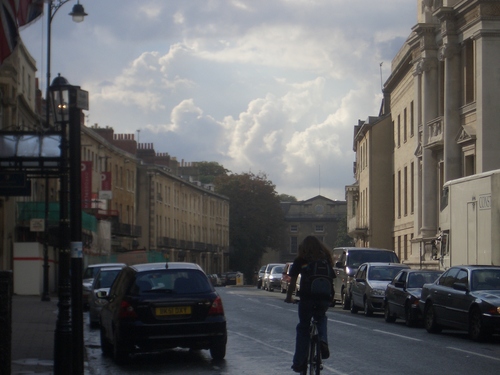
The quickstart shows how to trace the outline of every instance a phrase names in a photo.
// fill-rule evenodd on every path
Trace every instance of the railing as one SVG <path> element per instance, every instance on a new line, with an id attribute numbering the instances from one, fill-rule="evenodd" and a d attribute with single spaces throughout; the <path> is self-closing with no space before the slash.
<path id="1" fill-rule="evenodd" d="M 115 220 L 111 221 L 111 231 L 112 235 L 131 237 L 141 237 L 142 233 L 142 228 L 143 227 L 130 224 L 127 224 L 116 221 L 118 220 Z"/>
<path id="2" fill-rule="evenodd" d="M 424 147 L 433 149 L 436 148 L 442 148 L 444 143 L 444 124 L 443 117 L 438 117 L 427 123 L 428 131 L 427 145 Z"/>

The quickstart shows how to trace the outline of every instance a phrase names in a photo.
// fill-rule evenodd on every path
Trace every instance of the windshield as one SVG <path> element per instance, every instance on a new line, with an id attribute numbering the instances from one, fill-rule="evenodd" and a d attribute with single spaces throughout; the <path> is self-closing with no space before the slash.
<path id="1" fill-rule="evenodd" d="M 157 270 L 138 273 L 135 283 L 132 289 L 132 294 L 145 294 L 164 293 L 187 294 L 205 293 L 213 290 L 212 286 L 204 274 L 195 270 L 166 270 Z"/>
<path id="2" fill-rule="evenodd" d="M 392 281 L 397 273 L 402 269 L 398 267 L 396 267 L 395 267 L 373 266 L 375 267 L 370 267 L 368 274 L 368 278 L 369 280 Z"/>
<path id="3" fill-rule="evenodd" d="M 394 252 L 390 251 L 372 251 L 367 250 L 365 251 L 356 251 L 350 252 L 347 258 L 347 267 L 354 268 L 359 267 L 362 263 L 371 262 L 395 263 L 399 263 L 399 260 Z"/>
<path id="4" fill-rule="evenodd" d="M 439 272 L 413 272 L 415 273 L 410 273 L 407 287 L 410 288 L 422 288 L 424 284 L 428 283 L 432 283 L 438 278 L 441 273 Z"/>
<path id="5" fill-rule="evenodd" d="M 473 270 L 471 276 L 471 290 L 500 290 L 500 269 L 487 269 L 483 270 Z"/>

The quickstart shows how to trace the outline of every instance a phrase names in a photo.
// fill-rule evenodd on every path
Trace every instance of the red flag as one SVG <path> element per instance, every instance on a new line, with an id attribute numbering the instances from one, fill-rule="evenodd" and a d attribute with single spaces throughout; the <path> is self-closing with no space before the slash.
<path id="1" fill-rule="evenodd" d="M 18 32 L 18 28 L 16 18 L 16 4 L 14 0 L 0 0 L 1 7 L 0 10 L 0 64 L 11 54 L 17 44 Z"/>
<path id="2" fill-rule="evenodd" d="M 17 18 L 19 27 L 24 26 L 34 21 L 40 17 L 43 13 L 43 0 L 18 0 Z"/>

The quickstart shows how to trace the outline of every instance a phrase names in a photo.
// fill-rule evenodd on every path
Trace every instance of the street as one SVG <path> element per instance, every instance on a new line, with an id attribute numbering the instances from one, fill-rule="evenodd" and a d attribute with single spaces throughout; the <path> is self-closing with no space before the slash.
<path id="1" fill-rule="evenodd" d="M 187 350 L 177 349 L 161 353 L 135 356 L 128 365 L 117 366 L 111 358 L 101 356 L 99 330 L 89 328 L 87 314 L 85 318 L 85 345 L 92 374 L 155 374 L 159 373 L 184 374 L 292 374 L 291 366 L 294 348 L 295 328 L 298 320 L 297 306 L 283 303 L 284 294 L 260 290 L 254 287 L 218 287 L 218 291 L 222 298 L 228 323 L 228 341 L 226 359 L 220 362 L 213 362 L 208 351 L 191 352 Z M 500 337 L 495 335 L 491 342 L 477 343 L 468 339 L 466 332 L 446 330 L 436 335 L 427 333 L 423 328 L 407 328 L 401 320 L 391 324 L 385 322 L 382 313 L 367 318 L 361 313 L 355 315 L 337 306 L 328 310 L 328 326 L 331 357 L 324 364 L 323 374 L 400 374 L 404 372 L 415 374 L 451 373 L 460 374 L 497 374 L 500 363 Z"/>

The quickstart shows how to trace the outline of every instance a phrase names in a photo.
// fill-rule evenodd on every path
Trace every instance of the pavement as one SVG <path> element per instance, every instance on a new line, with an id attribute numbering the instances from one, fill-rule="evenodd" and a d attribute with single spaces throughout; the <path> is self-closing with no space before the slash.
<path id="1" fill-rule="evenodd" d="M 24 296 L 14 295 L 12 298 L 12 322 L 11 371 L 11 375 L 30 374 L 53 374 L 54 368 L 54 348 L 55 332 L 58 309 L 57 305 L 58 301 L 58 296 L 51 296 L 50 301 L 41 301 L 41 296 Z M 85 359 L 84 368 L 84 374 L 91 374 L 88 363 Z M 83 357 L 86 358 L 86 352 Z"/>

